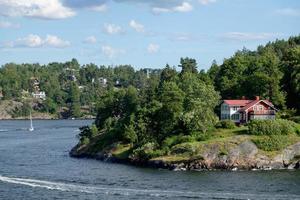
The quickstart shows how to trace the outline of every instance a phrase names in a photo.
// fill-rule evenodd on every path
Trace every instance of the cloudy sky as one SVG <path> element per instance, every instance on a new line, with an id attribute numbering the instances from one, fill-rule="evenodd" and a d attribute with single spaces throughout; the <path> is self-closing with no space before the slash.
<path id="1" fill-rule="evenodd" d="M 38 62 L 43 64 L 54 61 L 66 61 L 76 57 L 81 64 L 93 63 L 106 65 L 131 64 L 137 68 L 146 67 L 158 68 L 164 67 L 166 63 L 173 65 L 178 65 L 180 57 L 189 57 L 196 58 L 200 68 L 207 69 L 215 58 L 219 64 L 223 59 L 232 55 L 235 51 L 244 47 L 254 49 L 260 44 L 264 44 L 270 40 L 281 39 L 300 34 L 300 1 L 295 0 L 150 0 L 0 0 L 0 64 L 11 62 L 21 63 L 26 62 Z"/>

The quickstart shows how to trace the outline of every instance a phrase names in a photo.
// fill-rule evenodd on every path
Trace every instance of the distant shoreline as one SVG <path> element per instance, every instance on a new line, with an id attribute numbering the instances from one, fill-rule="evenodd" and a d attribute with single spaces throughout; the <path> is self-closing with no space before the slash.
<path id="1" fill-rule="evenodd" d="M 71 120 L 69 121 L 74 120 L 93 120 L 96 118 L 78 118 L 74 119 L 68 118 L 33 118 L 33 120 L 50 120 L 48 121 L 53 120 Z M 0 121 L 18 121 L 25 120 L 29 120 L 29 118 L 25 117 L 27 118 L 8 118 L 0 119 Z"/>

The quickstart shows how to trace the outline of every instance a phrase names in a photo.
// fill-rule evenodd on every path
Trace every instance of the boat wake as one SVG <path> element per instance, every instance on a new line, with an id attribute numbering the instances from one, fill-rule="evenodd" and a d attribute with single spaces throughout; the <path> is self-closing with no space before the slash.
<path id="1" fill-rule="evenodd" d="M 179 198 L 184 198 L 207 199 L 232 199 L 236 200 L 255 199 L 299 199 L 300 195 L 284 195 L 274 194 L 270 195 L 264 194 L 250 194 L 232 193 L 196 192 L 182 191 L 160 190 L 135 189 L 121 188 L 114 188 L 93 186 L 89 186 L 65 183 L 57 182 L 46 181 L 33 179 L 21 178 L 6 177 L 0 175 L 0 181 L 13 184 L 25 185 L 26 186 L 38 188 L 44 188 L 50 190 L 56 190 L 70 192 L 90 193 L 95 194 L 117 195 L 130 196 L 148 196 L 170 198 L 176 197 Z"/>

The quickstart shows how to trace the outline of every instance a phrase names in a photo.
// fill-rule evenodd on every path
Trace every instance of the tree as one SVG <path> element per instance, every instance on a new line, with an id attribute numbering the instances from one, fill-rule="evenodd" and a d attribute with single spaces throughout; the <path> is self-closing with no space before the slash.
<path id="1" fill-rule="evenodd" d="M 80 92 L 76 83 L 72 82 L 71 81 L 69 88 L 69 104 L 70 116 L 75 117 L 79 117 L 81 116 L 80 105 Z"/>
<path id="2" fill-rule="evenodd" d="M 161 90 L 159 98 L 161 103 L 162 103 L 162 107 L 159 112 L 158 125 L 159 123 L 159 134 L 161 139 L 167 136 L 172 134 L 178 124 L 179 119 L 183 112 L 183 110 L 184 92 L 179 88 L 175 82 L 164 82 Z"/>
<path id="3" fill-rule="evenodd" d="M 185 93 L 184 107 L 184 111 L 182 119 L 187 130 L 191 133 L 196 132 L 200 132 L 204 133 L 214 126 L 217 121 L 217 117 L 214 112 L 214 108 L 219 104 L 220 95 L 215 91 L 213 86 L 199 80 L 193 73 L 187 73 L 182 76 L 181 84 L 181 88 L 184 89 Z"/>
<path id="4" fill-rule="evenodd" d="M 213 61 L 211 66 L 207 72 L 207 73 L 209 77 L 213 82 L 215 85 L 216 83 L 216 79 L 218 74 L 220 70 L 220 68 L 217 64 L 217 63 L 215 60 Z"/>
<path id="5" fill-rule="evenodd" d="M 164 82 L 167 81 L 176 81 L 177 79 L 177 73 L 175 69 L 170 67 L 168 64 L 167 64 L 165 68 L 162 70 L 160 78 L 160 85 L 159 83 L 160 87 L 159 85 L 160 88 Z"/>
<path id="6" fill-rule="evenodd" d="M 135 116 L 133 113 L 131 116 L 130 114 L 130 119 L 128 125 L 125 125 L 124 134 L 124 139 L 125 141 L 130 143 L 133 144 L 137 142 L 137 135 L 135 129 Z"/>
<path id="7" fill-rule="evenodd" d="M 287 104 L 288 108 L 295 108 L 297 109 L 299 114 L 300 114 L 300 46 L 296 46 L 298 47 L 290 48 L 287 52 L 283 57 L 283 59 L 281 63 L 281 69 L 284 73 L 284 75 L 282 81 L 283 87 L 286 92 L 287 96 Z"/>
<path id="8" fill-rule="evenodd" d="M 261 67 L 260 68 L 259 70 L 261 75 L 258 77 L 263 78 L 264 85 L 260 85 L 260 86 L 262 90 L 261 92 L 263 97 L 270 99 L 274 104 L 275 105 L 282 107 L 280 108 L 284 107 L 285 103 L 285 96 L 283 92 L 281 90 L 280 82 L 282 78 L 283 74 L 280 70 L 279 67 L 279 58 L 277 57 L 273 48 L 266 48 L 259 57 L 258 60 L 257 65 Z"/>
<path id="9" fill-rule="evenodd" d="M 179 67 L 181 67 L 182 68 L 181 73 L 181 74 L 188 73 L 198 73 L 197 68 L 197 63 L 195 59 L 190 58 L 186 57 L 187 58 L 182 58 L 180 59 L 180 63 Z"/>

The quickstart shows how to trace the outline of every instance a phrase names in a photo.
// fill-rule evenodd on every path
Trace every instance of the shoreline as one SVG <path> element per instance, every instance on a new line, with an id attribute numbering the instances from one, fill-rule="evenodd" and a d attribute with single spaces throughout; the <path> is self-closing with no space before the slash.
<path id="1" fill-rule="evenodd" d="M 104 162 L 117 163 L 136 166 L 139 167 L 143 167 L 159 169 L 166 169 L 174 171 L 210 171 L 214 170 L 235 171 L 256 171 L 279 170 L 300 170 L 300 158 L 297 156 L 300 155 L 300 142 L 290 146 L 285 149 L 280 153 L 273 158 L 269 158 L 262 154 L 258 153 L 254 155 L 248 156 L 253 153 L 253 149 L 246 157 L 220 156 L 212 159 L 208 158 L 193 159 L 192 157 L 188 157 L 188 159 L 183 161 L 165 161 L 160 158 L 154 158 L 146 161 L 140 160 L 133 160 L 128 157 L 124 158 L 120 158 L 112 153 L 112 150 L 90 153 L 84 152 L 86 147 L 77 145 L 70 150 L 69 156 L 80 159 L 82 158 L 99 160 Z M 250 150 L 251 146 L 247 148 Z"/>
<path id="2" fill-rule="evenodd" d="M 91 118 L 76 118 L 75 119 L 69 118 L 40 118 L 36 117 L 38 118 L 33 117 L 32 120 L 95 120 L 95 117 Z M 0 118 L 0 121 L 10 121 L 8 120 L 15 121 L 28 120 L 31 118 L 27 117 L 23 117 L 19 118 L 19 117 L 17 118 Z"/>

